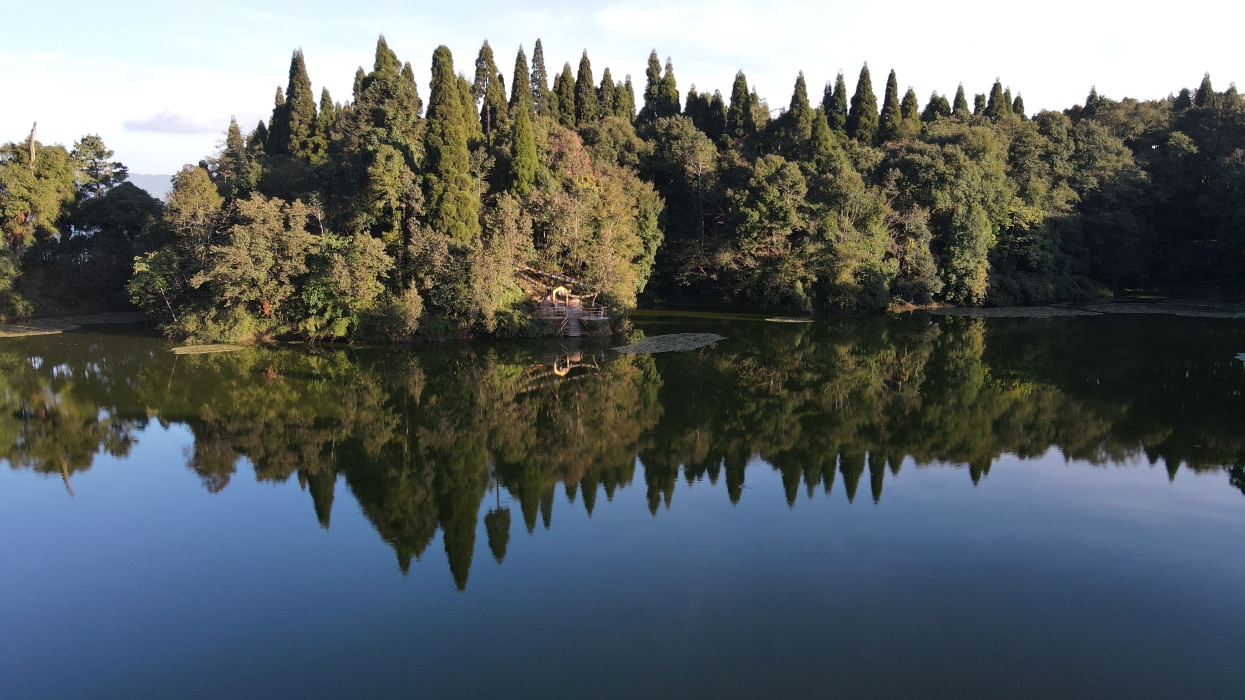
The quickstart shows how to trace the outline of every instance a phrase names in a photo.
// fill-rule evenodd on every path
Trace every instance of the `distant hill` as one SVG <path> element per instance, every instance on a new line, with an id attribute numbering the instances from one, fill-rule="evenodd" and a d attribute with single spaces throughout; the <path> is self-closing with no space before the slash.
<path id="1" fill-rule="evenodd" d="M 138 187 L 148 192 L 151 196 L 162 199 L 171 189 L 171 185 L 172 175 L 160 174 L 141 174 L 129 173 L 128 180 Z"/>

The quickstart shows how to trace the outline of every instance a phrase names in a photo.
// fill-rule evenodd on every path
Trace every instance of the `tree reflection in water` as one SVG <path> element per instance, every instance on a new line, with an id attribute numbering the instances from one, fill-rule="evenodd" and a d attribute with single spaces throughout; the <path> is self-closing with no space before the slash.
<path id="1" fill-rule="evenodd" d="M 714 348 L 652 356 L 612 354 L 607 346 L 491 345 L 450 344 L 416 349 L 252 349 L 230 354 L 174 356 L 164 340 L 86 333 L 12 340 L 0 346 L 0 437 L 9 466 L 61 477 L 70 490 L 74 473 L 89 469 L 98 453 L 124 458 L 150 421 L 185 424 L 195 436 L 187 464 L 212 494 L 227 488 L 245 457 L 257 480 L 282 482 L 294 477 L 310 495 L 318 524 L 328 529 L 339 476 L 406 573 L 440 531 L 454 582 L 465 589 L 482 509 L 489 550 L 499 564 L 506 556 L 514 502 L 528 532 L 550 527 L 558 485 L 569 505 L 580 503 L 590 517 L 602 492 L 608 500 L 633 481 L 639 461 L 651 513 L 671 506 L 677 480 L 722 482 L 732 503 L 741 499 L 746 466 L 758 458 L 779 472 L 790 507 L 803 491 L 832 493 L 838 480 L 847 499 L 855 502 L 866 476 L 871 500 L 880 501 L 886 480 L 907 464 L 964 467 L 975 486 L 1003 453 L 1030 459 L 1057 447 L 1067 458 L 1102 465 L 1144 458 L 1169 470 L 1226 470 L 1231 484 L 1245 493 L 1245 440 L 1238 429 L 1245 417 L 1245 368 L 1233 356 L 1245 333 L 1233 322 L 1167 318 L 971 319 L 910 316 L 843 319 L 810 326 L 785 327 L 726 320 L 710 329 L 730 338 Z"/>

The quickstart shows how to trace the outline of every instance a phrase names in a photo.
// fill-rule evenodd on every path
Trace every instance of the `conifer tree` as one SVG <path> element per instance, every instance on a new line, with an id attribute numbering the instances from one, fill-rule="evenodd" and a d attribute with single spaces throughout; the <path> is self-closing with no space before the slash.
<path id="1" fill-rule="evenodd" d="M 841 71 L 837 73 L 832 94 L 829 94 L 830 99 L 827 103 L 823 98 L 823 111 L 827 117 L 828 124 L 833 131 L 845 135 L 848 112 L 848 98 L 846 92 L 845 78 Z"/>
<path id="2" fill-rule="evenodd" d="M 813 121 L 813 111 L 809 103 L 805 78 L 803 72 L 800 70 L 795 84 L 792 97 L 786 115 L 788 135 L 788 146 L 798 152 L 807 142 L 811 136 Z"/>
<path id="3" fill-rule="evenodd" d="M 401 69 L 401 64 L 396 55 L 388 46 L 383 34 L 379 37 L 375 53 L 373 73 L 388 75 L 395 78 L 399 73 Z"/>
<path id="4" fill-rule="evenodd" d="M 1204 76 L 1195 94 L 1194 103 L 1197 107 L 1216 107 L 1216 95 L 1213 89 L 1208 71 Z"/>
<path id="5" fill-rule="evenodd" d="M 666 117 L 677 116 L 680 112 L 679 95 L 673 70 L 672 62 L 668 57 L 665 67 L 665 72 L 661 79 L 659 92 L 658 111 L 658 117 Z"/>
<path id="6" fill-rule="evenodd" d="M 510 154 L 510 188 L 516 195 L 523 197 L 530 193 L 534 183 L 537 166 L 537 154 L 534 136 L 529 114 L 526 108 L 515 109 L 511 125 Z"/>
<path id="7" fill-rule="evenodd" d="M 1226 110 L 1239 110 L 1243 105 L 1242 100 L 1234 81 L 1223 94 L 1219 106 Z"/>
<path id="8" fill-rule="evenodd" d="M 1012 112 L 1013 96 L 1009 86 L 1004 89 L 1004 100 L 1003 107 L 1005 112 L 1010 115 Z"/>
<path id="9" fill-rule="evenodd" d="M 1027 119 L 1027 116 L 1025 112 L 1025 108 L 1022 96 L 1017 94 L 1012 104 L 1012 113 L 1022 119 Z"/>
<path id="10" fill-rule="evenodd" d="M 480 139 L 483 135 L 482 127 L 478 114 L 475 109 L 475 104 L 471 93 L 472 85 L 463 74 L 459 72 L 457 79 L 462 107 L 469 142 Z"/>
<path id="11" fill-rule="evenodd" d="M 769 111 L 767 105 L 763 103 L 754 86 L 751 90 L 749 97 L 749 102 L 750 112 L 752 119 L 752 132 L 758 133 L 764 130 L 769 124 Z"/>
<path id="12" fill-rule="evenodd" d="M 613 79 L 609 67 L 604 70 L 599 88 L 597 90 L 598 109 L 599 115 L 603 118 L 611 116 L 615 116 L 614 112 L 615 100 L 615 83 Z"/>
<path id="13" fill-rule="evenodd" d="M 902 127 L 902 117 L 901 106 L 898 94 L 897 77 L 893 68 L 889 74 L 886 85 L 882 109 L 879 121 L 879 140 L 883 142 L 894 140 L 899 138 Z"/>
<path id="14" fill-rule="evenodd" d="M 327 159 L 329 146 L 332 140 L 332 130 L 337 118 L 336 107 L 327 88 L 322 88 L 319 111 L 316 122 L 311 159 L 313 163 L 321 163 Z"/>
<path id="15" fill-rule="evenodd" d="M 360 100 L 363 89 L 364 80 L 366 75 L 361 65 L 356 71 L 353 83 L 352 96 L 352 102 L 357 104 Z"/>
<path id="16" fill-rule="evenodd" d="M 261 119 L 258 123 L 255 129 L 247 138 L 247 152 L 253 157 L 263 155 L 266 151 L 266 142 L 268 138 L 268 130 L 265 122 Z"/>
<path id="17" fill-rule="evenodd" d="M 927 105 L 921 115 L 921 120 L 925 122 L 932 122 L 939 118 L 951 117 L 952 111 L 950 104 L 944 96 L 934 91 L 931 95 Z"/>
<path id="18" fill-rule="evenodd" d="M 316 121 L 316 106 L 302 51 L 297 49 L 292 55 L 289 73 L 289 80 L 285 95 L 285 103 L 279 118 L 281 122 L 279 129 L 283 142 L 272 144 L 275 150 L 270 149 L 269 153 L 278 153 L 297 158 L 311 158 Z M 279 117 L 274 112 L 274 120 Z"/>
<path id="19" fill-rule="evenodd" d="M 559 120 L 564 127 L 571 128 L 576 128 L 575 97 L 575 84 L 569 63 L 565 63 L 557 82 L 557 97 L 559 108 Z"/>
<path id="20" fill-rule="evenodd" d="M 868 145 L 875 145 L 877 141 L 879 122 L 879 117 L 877 103 L 872 87 L 870 74 L 866 63 L 862 68 L 857 84 L 855 93 L 852 98 L 846 125 L 848 134 L 859 142 Z"/>
<path id="21" fill-rule="evenodd" d="M 481 105 L 480 115 L 481 127 L 486 137 L 491 141 L 495 133 L 508 120 L 508 105 L 505 94 L 504 79 L 500 73 L 494 75 L 492 79 L 487 81 L 484 98 Z"/>
<path id="22" fill-rule="evenodd" d="M 751 135 L 755 129 L 755 124 L 752 113 L 750 97 L 746 77 L 740 70 L 735 77 L 726 123 L 726 134 L 730 139 L 737 140 L 743 139 Z"/>
<path id="23" fill-rule="evenodd" d="M 921 118 L 919 101 L 913 88 L 909 86 L 901 102 L 901 116 L 903 127 L 900 131 L 900 138 L 914 138 L 920 134 L 921 128 Z"/>
<path id="24" fill-rule="evenodd" d="M 655 120 L 659 114 L 659 104 L 661 97 L 661 66 L 655 48 L 650 53 L 646 69 L 646 86 L 643 97 L 643 106 L 640 111 L 638 119 L 645 122 Z"/>
<path id="25" fill-rule="evenodd" d="M 596 121 L 599 116 L 599 104 L 590 61 L 585 49 L 579 63 L 577 77 L 574 84 L 574 95 L 575 117 L 576 125 L 585 126 Z"/>
<path id="26" fill-rule="evenodd" d="M 636 100 L 631 74 L 627 74 L 622 89 L 616 91 L 616 95 L 621 104 L 617 105 L 615 110 L 618 116 L 625 117 L 628 121 L 635 122 L 637 117 Z"/>
<path id="27" fill-rule="evenodd" d="M 997 78 L 991 89 L 985 109 L 982 113 L 986 116 L 995 121 L 1005 117 L 1010 108 L 1010 104 L 1006 99 L 1001 81 Z"/>
<path id="28" fill-rule="evenodd" d="M 423 108 L 422 100 L 419 95 L 414 76 L 414 72 L 410 62 L 405 62 L 399 76 L 397 100 L 410 118 L 418 117 Z"/>
<path id="29" fill-rule="evenodd" d="M 974 115 L 983 115 L 987 107 L 987 99 L 985 94 L 977 93 L 979 94 L 975 94 L 973 112 Z"/>
<path id="30" fill-rule="evenodd" d="M 479 194 L 471 175 L 468 147 L 468 132 L 464 96 L 470 98 L 470 85 L 463 76 L 455 76 L 451 52 L 446 46 L 439 46 L 434 53 L 425 139 L 425 168 L 427 223 L 435 231 L 463 245 L 474 243 L 481 229 L 478 219 Z M 473 104 L 470 113 L 475 114 Z"/>
<path id="31" fill-rule="evenodd" d="M 551 104 L 551 97 L 545 59 L 541 41 L 538 37 L 535 44 L 533 56 L 530 82 L 532 94 L 532 104 L 536 114 L 548 116 L 553 115 Z"/>
<path id="32" fill-rule="evenodd" d="M 727 115 L 727 108 L 720 90 L 715 90 L 714 94 L 710 101 L 707 113 L 705 133 L 712 139 L 716 141 L 722 136 L 726 129 Z"/>
<path id="33" fill-rule="evenodd" d="M 960 83 L 957 88 L 953 104 L 953 115 L 963 117 L 969 116 L 969 106 L 966 97 L 965 91 L 962 83 Z"/>
<path id="34" fill-rule="evenodd" d="M 247 155 L 245 142 L 235 118 L 231 117 L 229 127 L 227 128 L 224 148 L 221 153 L 219 160 L 219 173 L 226 182 L 232 182 L 237 179 L 246 160 Z"/>
<path id="35" fill-rule="evenodd" d="M 562 120 L 561 114 L 563 105 L 559 103 L 559 95 L 561 83 L 561 72 L 555 74 L 552 81 L 552 86 L 549 95 L 549 115 L 555 122 L 560 124 Z"/>
<path id="36" fill-rule="evenodd" d="M 478 104 L 486 95 L 489 84 L 499 72 L 495 63 L 493 52 L 487 39 L 485 39 L 478 53 L 475 63 L 475 72 L 472 87 L 472 97 Z"/>
<path id="37" fill-rule="evenodd" d="M 283 90 L 279 85 L 275 93 L 273 110 L 268 123 L 267 136 L 264 141 L 266 153 L 272 155 L 285 155 L 289 139 L 287 127 L 288 121 L 285 116 L 285 99 Z"/>
<path id="38" fill-rule="evenodd" d="M 683 114 L 692 120 L 694 125 L 700 128 L 703 120 L 703 115 L 700 108 L 700 96 L 694 83 L 689 88 L 685 96 L 686 101 L 683 110 Z"/>
<path id="39" fill-rule="evenodd" d="M 520 105 L 529 112 L 530 117 L 534 112 L 533 95 L 530 80 L 528 63 L 524 49 L 521 45 L 516 56 L 510 98 L 508 105 L 509 110 L 513 117 Z"/>
<path id="40" fill-rule="evenodd" d="M 1187 110 L 1193 106 L 1192 94 L 1188 88 L 1182 88 L 1178 95 L 1173 102 L 1173 108 L 1178 111 Z"/>
<path id="41" fill-rule="evenodd" d="M 826 116 L 824 112 L 820 111 L 814 114 L 808 150 L 810 158 L 815 164 L 822 165 L 828 161 L 836 146 L 833 135 Z"/>

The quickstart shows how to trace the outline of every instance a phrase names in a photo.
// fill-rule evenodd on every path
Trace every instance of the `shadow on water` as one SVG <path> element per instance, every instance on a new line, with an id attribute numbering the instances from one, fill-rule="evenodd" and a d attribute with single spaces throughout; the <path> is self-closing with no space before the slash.
<path id="1" fill-rule="evenodd" d="M 638 323 L 651 334 L 690 330 L 714 331 L 729 338 L 714 347 L 683 353 L 620 356 L 603 343 L 450 344 L 419 348 L 272 348 L 211 355 L 173 356 L 168 342 L 125 333 L 82 332 L 9 340 L 0 345 L 0 456 L 12 467 L 60 477 L 71 494 L 74 473 L 90 469 L 96 454 L 125 456 L 150 422 L 187 425 L 195 438 L 186 465 L 212 494 L 227 488 L 246 459 L 259 481 L 299 480 L 322 527 L 329 528 L 339 475 L 382 539 L 395 551 L 402 572 L 424 555 L 439 529 L 455 585 L 466 588 L 481 516 L 492 556 L 503 562 L 512 526 L 511 506 L 529 533 L 551 526 L 556 494 L 588 513 L 635 480 L 638 460 L 651 513 L 670 507 L 677 479 L 724 481 L 726 497 L 737 503 L 743 494 L 746 465 L 758 458 L 779 472 L 791 507 L 801 493 L 841 490 L 848 501 L 881 499 L 886 481 L 907 463 L 965 468 L 972 489 L 1004 453 L 1028 459 L 1058 448 L 1065 457 L 1094 464 L 1161 463 L 1173 480 L 1181 469 L 1227 471 L 1231 484 L 1245 493 L 1245 365 L 1233 356 L 1245 347 L 1245 327 L 1230 321 L 1171 318 L 973 319 L 908 316 L 848 318 L 815 324 L 768 324 L 749 318 L 644 315 Z"/>

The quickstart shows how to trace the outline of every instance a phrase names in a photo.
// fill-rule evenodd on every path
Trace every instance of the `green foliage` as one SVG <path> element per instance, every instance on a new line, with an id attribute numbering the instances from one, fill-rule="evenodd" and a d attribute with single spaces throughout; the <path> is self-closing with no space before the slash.
<path id="1" fill-rule="evenodd" d="M 479 194 L 471 177 L 467 143 L 470 128 L 463 112 L 462 94 L 454 73 L 452 57 L 448 48 L 441 46 L 434 53 L 425 143 L 427 223 L 435 231 L 461 244 L 470 244 L 479 234 Z"/>
<path id="2" fill-rule="evenodd" d="M 532 124 L 527 110 L 521 108 L 516 113 L 512 122 L 510 159 L 511 167 L 510 189 L 518 196 L 523 197 L 529 194 L 534 184 L 537 167 L 537 152 Z"/>
<path id="3" fill-rule="evenodd" d="M 568 128 L 575 128 L 576 122 L 575 84 L 569 63 L 565 63 L 562 71 L 555 80 L 554 90 L 556 94 L 558 109 L 558 120 L 560 124 Z"/>
<path id="4" fill-rule="evenodd" d="M 846 129 L 849 136 L 864 145 L 876 145 L 879 132 L 879 116 L 876 98 L 873 91 L 870 75 L 867 64 L 862 69 L 857 83 L 856 90 L 852 98 L 846 122 Z"/>
<path id="5" fill-rule="evenodd" d="M 541 39 L 537 39 L 534 48 L 530 81 L 533 107 L 537 115 L 548 116 L 554 116 L 552 97 L 549 90 L 549 83 Z"/>
<path id="6" fill-rule="evenodd" d="M 599 97 L 596 91 L 591 65 L 586 50 L 582 54 L 578 68 L 578 72 L 574 85 L 574 93 L 573 100 L 576 125 L 586 126 L 600 117 Z"/>
<path id="7" fill-rule="evenodd" d="M 904 128 L 902 110 L 898 93 L 898 85 L 895 72 L 892 68 L 889 74 L 885 90 L 882 110 L 879 118 L 878 139 L 883 142 L 895 140 L 901 137 L 901 133 Z"/>

